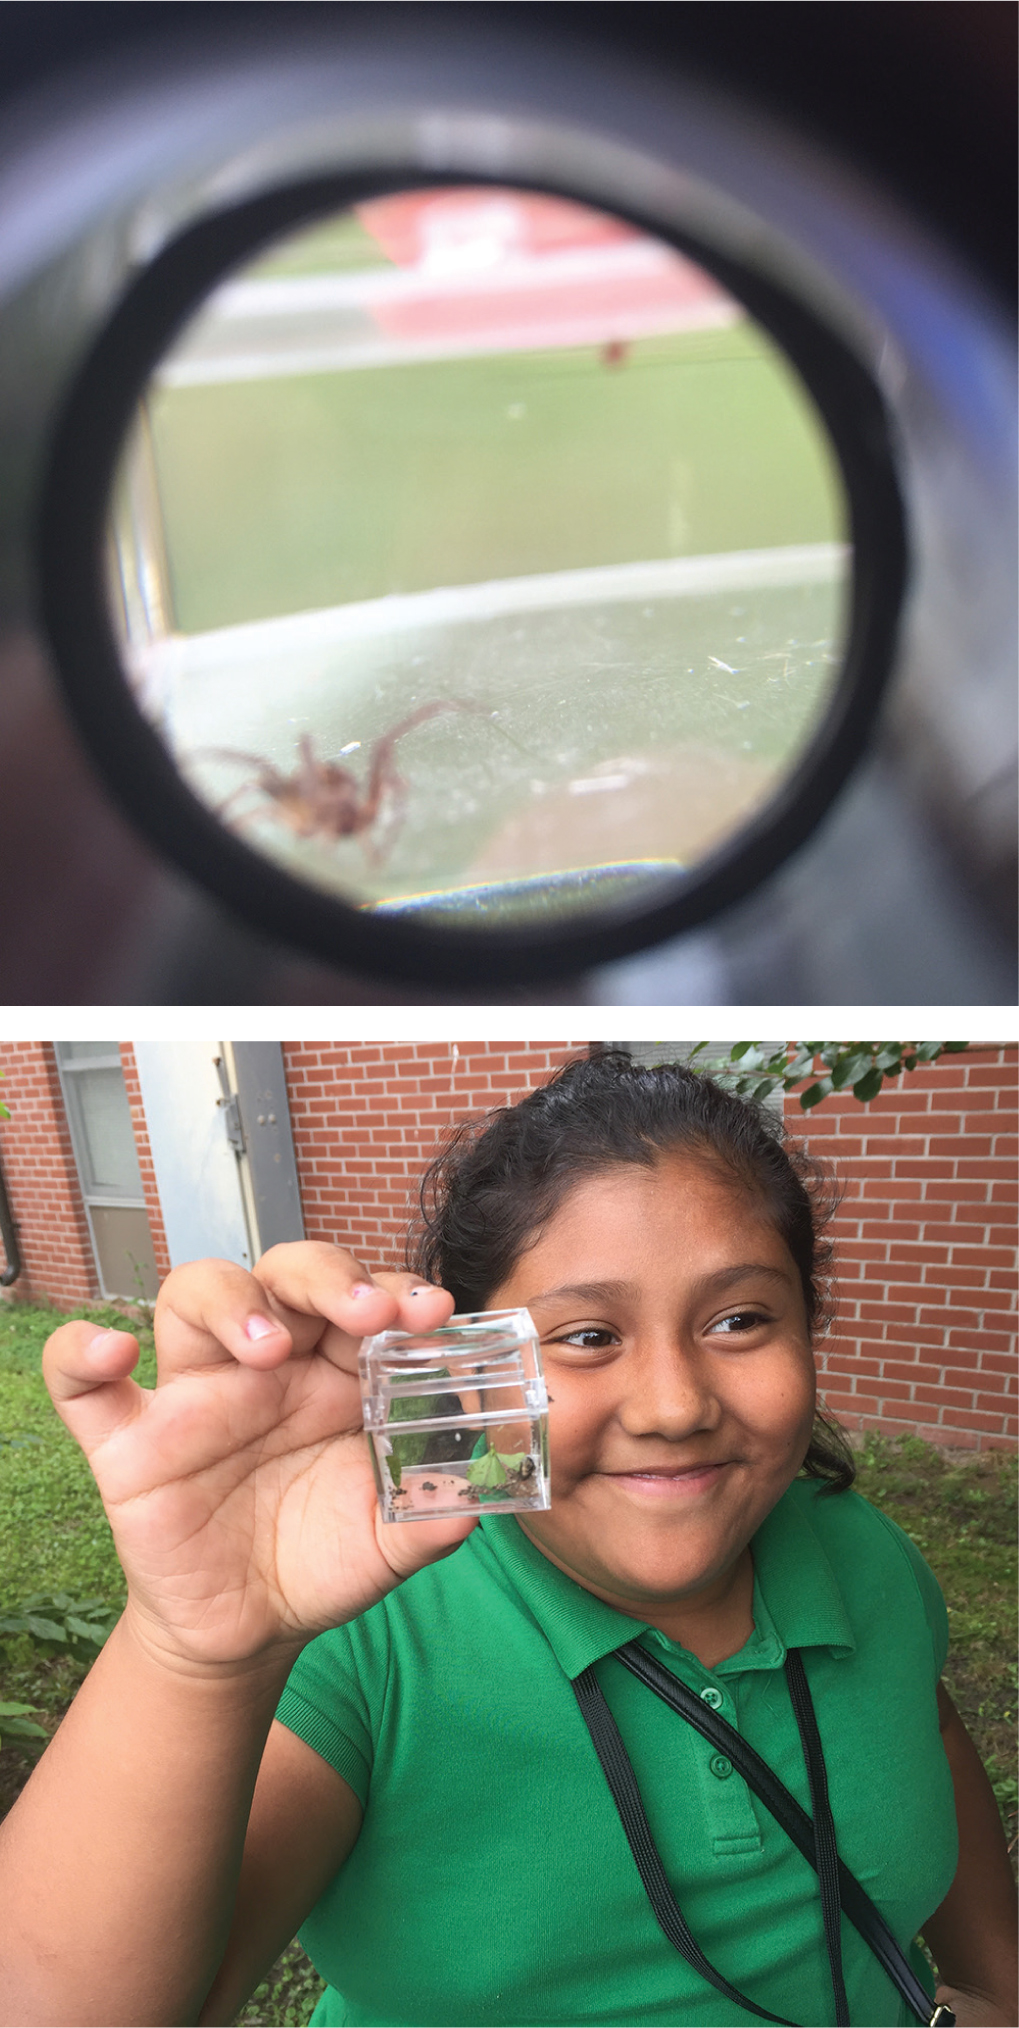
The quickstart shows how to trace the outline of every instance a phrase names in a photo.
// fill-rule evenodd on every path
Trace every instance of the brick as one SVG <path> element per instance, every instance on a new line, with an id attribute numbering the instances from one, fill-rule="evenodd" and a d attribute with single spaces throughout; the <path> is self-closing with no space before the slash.
<path id="1" fill-rule="evenodd" d="M 1016 1422 L 1014 1418 L 1002 1416 L 1000 1410 L 989 1411 L 972 1408 L 966 1413 L 966 1424 L 974 1430 L 998 1434 L 1007 1432 L 1012 1438 L 1011 1447 L 1015 1448 Z M 957 1439 L 953 1436 L 948 1440 L 954 1443 Z"/>
<path id="2" fill-rule="evenodd" d="M 983 1269 L 932 1263 L 928 1270 L 927 1279 L 934 1286 L 958 1289 L 983 1290 L 987 1284 L 987 1277 Z"/>
<path id="3" fill-rule="evenodd" d="M 1011 1288 L 998 1289 L 988 1288 L 980 1293 L 980 1306 L 983 1312 L 998 1312 L 997 1320 L 1001 1321 L 1005 1315 L 1014 1315 L 1016 1307 L 1015 1290 Z"/>
<path id="4" fill-rule="evenodd" d="M 964 1346 L 946 1346 L 940 1354 L 943 1363 L 941 1369 L 942 1373 L 947 1375 L 956 1370 L 970 1372 L 981 1370 L 980 1354 L 977 1350 Z"/>
<path id="5" fill-rule="evenodd" d="M 936 1385 L 940 1382 L 942 1375 L 940 1367 L 918 1361 L 914 1362 L 890 1360 L 883 1363 L 883 1377 L 900 1382 L 922 1381 Z"/>
<path id="6" fill-rule="evenodd" d="M 889 1342 L 940 1348 L 944 1345 L 944 1329 L 938 1320 L 933 1324 L 914 1318 L 906 1323 L 891 1323 L 887 1326 L 886 1337 Z"/>
<path id="7" fill-rule="evenodd" d="M 970 1408 L 973 1404 L 973 1395 L 971 1391 L 946 1387 L 942 1381 L 936 1386 L 932 1387 L 924 1383 L 918 1383 L 915 1392 L 915 1400 L 936 1406 L 943 1411 L 953 1408 L 961 1410 Z"/>
<path id="8" fill-rule="evenodd" d="M 990 1271 L 1003 1269 L 1011 1272 L 1014 1280 L 1016 1265 L 1016 1251 L 1014 1247 L 1002 1248 L 987 1244 L 981 1247 L 958 1245 L 952 1247 L 952 1265 L 987 1267 Z"/>
<path id="9" fill-rule="evenodd" d="M 888 1156 L 897 1160 L 901 1157 L 921 1157 L 927 1154 L 928 1143 L 926 1135 L 901 1133 L 893 1136 L 869 1137 L 867 1145 L 867 1156 Z"/>
<path id="10" fill-rule="evenodd" d="M 964 1116 L 975 1113 L 994 1109 L 1000 1095 L 997 1087 L 992 1085 L 982 1087 L 974 1085 L 970 1079 L 966 1084 L 964 1096 L 960 1093 L 960 1102 Z"/>
<path id="11" fill-rule="evenodd" d="M 865 1322 L 882 1321 L 889 1327 L 896 1323 L 915 1323 L 915 1309 L 912 1305 L 883 1302 L 879 1304 L 867 1301 L 859 1303 L 859 1318 Z"/>

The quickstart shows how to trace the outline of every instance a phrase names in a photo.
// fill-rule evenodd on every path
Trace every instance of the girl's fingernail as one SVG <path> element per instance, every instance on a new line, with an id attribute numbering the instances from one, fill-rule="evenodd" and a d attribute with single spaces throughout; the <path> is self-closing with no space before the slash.
<path id="1" fill-rule="evenodd" d="M 280 1326 L 264 1316 L 254 1315 L 248 1319 L 245 1329 L 247 1337 L 252 1340 L 258 1340 L 278 1333 Z"/>
<path id="2" fill-rule="evenodd" d="M 428 1293 L 435 1292 L 436 1285 L 422 1284 L 412 1288 L 408 1293 L 412 1297 L 420 1293 Z"/>
<path id="3" fill-rule="evenodd" d="M 97 1350 L 108 1345 L 109 1341 L 126 1334 L 107 1328 L 97 1332 L 89 1342 L 88 1350 L 92 1351 Z"/>
<path id="4" fill-rule="evenodd" d="M 359 1283 L 352 1286 L 349 1293 L 352 1297 L 359 1298 L 375 1292 L 373 1284 Z"/>

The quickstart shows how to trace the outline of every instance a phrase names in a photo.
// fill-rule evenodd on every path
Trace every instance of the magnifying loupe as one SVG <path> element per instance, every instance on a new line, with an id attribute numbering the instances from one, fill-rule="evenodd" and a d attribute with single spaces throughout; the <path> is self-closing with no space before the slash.
<path id="1" fill-rule="evenodd" d="M 901 512 L 878 392 L 841 342 L 781 292 L 672 231 L 544 189 L 501 183 L 409 181 L 394 189 L 297 186 L 201 221 L 163 250 L 130 289 L 82 374 L 61 434 L 49 504 L 50 622 L 79 711 L 108 746 L 111 714 L 121 725 L 122 790 L 179 857 L 280 928 L 300 920 L 314 947 L 445 978 L 483 953 L 486 975 L 559 970 L 689 924 L 757 882 L 809 829 L 859 753 L 888 666 L 906 554 Z"/>
<path id="2" fill-rule="evenodd" d="M 767 112 L 684 71 L 679 43 L 662 67 L 572 33 L 567 9 L 535 58 L 535 10 L 302 10 L 182 17 L 178 35 L 98 65 L 0 125 L 0 197 L 10 224 L 2 270 L 0 652 L 20 706 L 5 834 L 23 916 L 56 854 L 81 860 L 52 941 L 72 964 L 11 932 L 17 976 L 119 979 L 126 997 L 263 996 L 299 975 L 327 994 L 762 1001 L 1007 999 L 1012 990 L 1009 870 L 1015 847 L 1010 333 L 981 284 L 867 177 Z M 93 898 L 119 852 L 121 910 Z M 62 804 L 44 760 L 63 741 Z"/>

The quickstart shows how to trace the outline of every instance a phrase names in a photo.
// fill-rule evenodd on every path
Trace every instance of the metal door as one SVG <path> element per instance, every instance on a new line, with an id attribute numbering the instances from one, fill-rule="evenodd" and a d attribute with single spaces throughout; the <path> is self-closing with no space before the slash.
<path id="1" fill-rule="evenodd" d="M 172 1266 L 213 1255 L 250 1267 L 269 1244 L 304 1236 L 280 1044 L 211 1041 L 136 1042 L 135 1051 L 156 1179 Z"/>

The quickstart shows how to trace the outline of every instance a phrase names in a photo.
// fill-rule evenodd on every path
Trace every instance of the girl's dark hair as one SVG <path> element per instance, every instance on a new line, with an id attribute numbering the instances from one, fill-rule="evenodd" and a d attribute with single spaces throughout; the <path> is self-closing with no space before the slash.
<path id="1" fill-rule="evenodd" d="M 621 1051 L 573 1062 L 522 1101 L 457 1128 L 425 1173 L 420 1189 L 421 1225 L 407 1247 L 411 1269 L 452 1292 L 457 1312 L 481 1311 L 578 1180 L 620 1164 L 651 1166 L 662 1153 L 688 1149 L 731 1175 L 760 1202 L 787 1247 L 800 1276 L 811 1336 L 829 1320 L 827 1275 L 833 1248 L 824 1233 L 838 1200 L 827 1174 L 804 1150 L 789 1141 L 779 1118 L 680 1063 L 640 1066 Z M 802 1471 L 836 1491 L 850 1487 L 857 1470 L 847 1437 L 832 1419 L 819 1410 Z"/>

